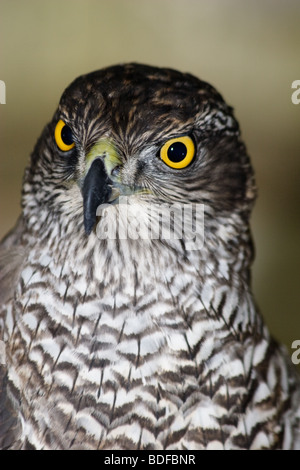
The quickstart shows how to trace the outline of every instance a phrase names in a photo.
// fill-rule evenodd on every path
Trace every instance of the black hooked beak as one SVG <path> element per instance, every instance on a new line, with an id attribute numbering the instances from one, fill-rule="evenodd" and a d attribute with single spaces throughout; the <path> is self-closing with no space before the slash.
<path id="1" fill-rule="evenodd" d="M 84 180 L 82 191 L 84 208 L 84 226 L 86 234 L 90 234 L 96 222 L 96 214 L 98 206 L 107 202 L 111 196 L 112 188 L 112 182 L 106 172 L 104 163 L 101 157 L 95 159 L 91 165 L 87 174 Z"/>

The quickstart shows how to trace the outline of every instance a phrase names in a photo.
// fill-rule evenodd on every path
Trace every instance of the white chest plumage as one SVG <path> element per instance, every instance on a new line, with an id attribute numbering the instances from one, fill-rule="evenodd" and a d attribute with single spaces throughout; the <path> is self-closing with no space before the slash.
<path id="1" fill-rule="evenodd" d="M 11 347 L 8 355 L 11 362 L 9 378 L 22 397 L 21 417 L 23 423 L 21 445 L 39 448 L 140 448 L 158 449 L 246 448 L 274 447 L 281 433 L 280 425 L 269 431 L 268 423 L 277 418 L 275 408 L 270 406 L 262 411 L 261 404 L 271 401 L 278 378 L 277 366 L 270 358 L 268 373 L 257 382 L 259 374 L 256 370 L 269 354 L 270 342 L 267 331 L 263 331 L 259 320 L 252 321 L 256 315 L 250 294 L 237 285 L 230 291 L 213 273 L 204 280 L 200 276 L 201 262 L 194 252 L 191 260 L 181 258 L 164 246 L 164 257 L 156 250 L 134 249 L 137 245 L 123 241 L 115 258 L 111 258 L 109 247 L 85 252 L 90 264 L 75 258 L 75 253 L 61 253 L 65 261 L 59 265 L 49 256 L 48 247 L 36 250 L 36 254 L 24 266 L 15 302 L 6 321 L 6 336 Z M 246 408 L 248 388 L 251 384 L 256 387 Z M 93 276 L 89 283 L 87 270 L 92 268 Z M 125 253 L 128 257 L 126 264 L 122 265 Z M 283 390 L 279 399 L 285 401 Z M 226 276 L 225 266 L 219 266 Z"/>

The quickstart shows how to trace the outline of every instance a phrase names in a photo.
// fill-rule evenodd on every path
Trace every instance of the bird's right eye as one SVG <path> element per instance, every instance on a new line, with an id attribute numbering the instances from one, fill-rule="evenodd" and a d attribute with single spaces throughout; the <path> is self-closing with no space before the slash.
<path id="1" fill-rule="evenodd" d="M 63 120 L 59 120 L 57 124 L 56 125 L 54 135 L 56 143 L 59 149 L 65 152 L 71 150 L 75 145 L 75 144 L 70 126 L 67 126 Z"/>

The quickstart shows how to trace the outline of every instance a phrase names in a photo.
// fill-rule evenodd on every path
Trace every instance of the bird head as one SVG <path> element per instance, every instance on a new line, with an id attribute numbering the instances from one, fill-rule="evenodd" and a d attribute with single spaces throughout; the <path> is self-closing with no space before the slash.
<path id="1" fill-rule="evenodd" d="M 71 223 L 88 236 L 94 230 L 97 219 L 97 208 L 103 204 L 114 206 L 122 195 L 134 198 L 144 204 L 175 203 L 203 203 L 210 218 L 221 216 L 227 218 L 240 213 L 246 224 L 255 196 L 255 188 L 252 168 L 240 135 L 239 127 L 232 110 L 213 87 L 191 75 L 171 70 L 136 64 L 127 64 L 107 68 L 79 77 L 65 90 L 52 120 L 46 127 L 35 148 L 25 178 L 23 202 L 24 214 L 36 212 L 35 222 L 52 219 L 59 220 L 64 219 L 66 224 Z"/>

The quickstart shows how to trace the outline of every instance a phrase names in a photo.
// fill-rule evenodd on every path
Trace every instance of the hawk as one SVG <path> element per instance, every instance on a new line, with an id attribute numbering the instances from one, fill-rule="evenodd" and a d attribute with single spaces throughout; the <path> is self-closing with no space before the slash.
<path id="1" fill-rule="evenodd" d="M 250 274 L 253 252 L 249 221 L 256 194 L 254 174 L 232 109 L 212 86 L 187 73 L 138 64 L 123 64 L 80 76 L 64 92 L 54 115 L 38 140 L 25 173 L 22 194 L 22 213 L 14 229 L 5 237 L 0 246 L 0 353 L 0 444 L 3 449 L 284 449 L 300 448 L 300 380 L 284 348 L 272 338 L 256 306 L 251 290 Z"/>

